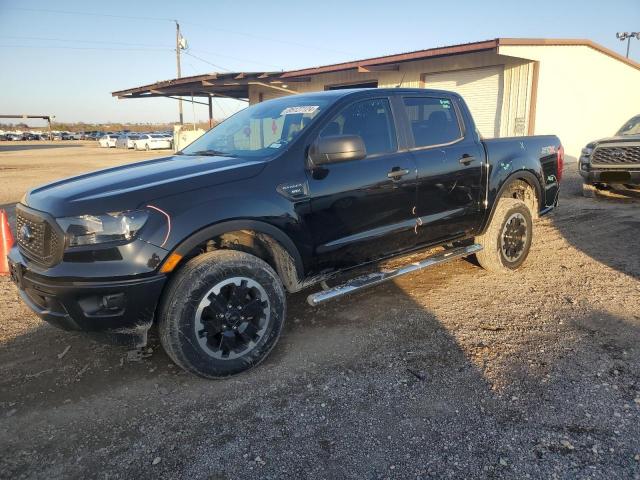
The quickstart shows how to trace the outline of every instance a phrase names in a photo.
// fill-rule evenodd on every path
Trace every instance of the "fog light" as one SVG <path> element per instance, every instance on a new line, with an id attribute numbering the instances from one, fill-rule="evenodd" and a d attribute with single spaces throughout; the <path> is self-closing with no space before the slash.
<path id="1" fill-rule="evenodd" d="M 125 299 L 124 293 L 118 293 L 106 295 L 102 297 L 102 305 L 103 309 L 110 310 L 110 311 L 124 309 Z"/>

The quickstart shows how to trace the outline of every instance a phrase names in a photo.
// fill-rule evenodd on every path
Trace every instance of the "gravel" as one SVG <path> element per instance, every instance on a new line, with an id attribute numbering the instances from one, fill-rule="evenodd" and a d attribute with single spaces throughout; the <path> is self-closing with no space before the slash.
<path id="1" fill-rule="evenodd" d="M 56 330 L 37 319 L 16 297 L 16 291 L 7 278 L 0 278 L 0 478 L 186 478 L 190 479 L 281 478 L 549 478 L 640 479 L 640 195 L 612 193 L 593 199 L 581 198 L 578 175 L 571 164 L 566 175 L 559 210 L 537 222 L 533 250 L 523 269 L 512 275 L 492 275 L 466 260 L 424 271 L 314 309 L 304 302 L 305 292 L 290 297 L 288 320 L 282 339 L 267 360 L 256 369 L 225 381 L 206 381 L 189 375 L 170 363 L 152 332 L 150 350 L 130 362 L 126 348 L 98 344 L 81 334 Z"/>

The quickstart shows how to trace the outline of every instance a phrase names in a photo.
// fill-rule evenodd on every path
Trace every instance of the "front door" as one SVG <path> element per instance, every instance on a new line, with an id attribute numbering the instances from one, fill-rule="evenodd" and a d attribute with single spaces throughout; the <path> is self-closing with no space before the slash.
<path id="1" fill-rule="evenodd" d="M 333 267 L 342 268 L 358 265 L 407 248 L 415 243 L 415 220 L 412 211 L 415 204 L 416 186 L 416 165 L 410 153 L 399 151 L 392 111 L 387 98 L 376 98 L 358 101 L 347 106 L 324 126 L 319 136 L 351 134 L 362 136 L 368 155 L 360 160 L 327 164 L 308 173 L 311 202 L 311 213 L 308 218 L 313 234 L 318 269 Z"/>
<path id="2" fill-rule="evenodd" d="M 411 151 L 417 165 L 418 177 L 417 200 L 416 204 L 418 226 L 416 240 L 418 244 L 429 244 L 468 234 L 477 226 L 482 195 L 482 164 L 484 153 L 480 144 L 476 141 L 474 132 L 465 131 L 462 118 L 453 98 L 442 96 L 428 96 L 403 97 L 403 103 L 413 138 L 413 147 Z"/>

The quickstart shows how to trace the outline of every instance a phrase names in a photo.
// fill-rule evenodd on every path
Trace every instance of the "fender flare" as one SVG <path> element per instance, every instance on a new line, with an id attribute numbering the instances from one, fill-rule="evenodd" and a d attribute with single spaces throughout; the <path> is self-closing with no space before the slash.
<path id="1" fill-rule="evenodd" d="M 298 278 L 300 279 L 304 278 L 304 268 L 302 258 L 297 248 L 293 242 L 283 231 L 272 225 L 265 222 L 246 219 L 225 221 L 211 225 L 199 230 L 180 242 L 172 251 L 178 254 L 184 256 L 198 245 L 214 237 L 227 233 L 240 230 L 252 230 L 272 237 L 292 257 Z"/>
<path id="2" fill-rule="evenodd" d="M 498 191 L 494 200 L 489 214 L 481 230 L 483 233 L 493 218 L 499 200 L 506 189 L 516 180 L 523 180 L 534 188 L 538 201 L 538 208 L 539 212 L 535 212 L 536 214 L 540 212 L 544 205 L 543 191 L 539 180 L 536 175 L 526 170 L 519 170 L 512 173 L 504 179 L 501 186 Z"/>

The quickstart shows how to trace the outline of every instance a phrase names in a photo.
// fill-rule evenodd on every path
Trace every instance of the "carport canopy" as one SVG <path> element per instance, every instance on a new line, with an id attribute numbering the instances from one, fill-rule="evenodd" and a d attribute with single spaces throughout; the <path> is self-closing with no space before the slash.
<path id="1" fill-rule="evenodd" d="M 186 100 L 180 97 L 193 97 L 192 102 L 209 106 L 209 121 L 211 125 L 213 115 L 212 106 L 213 97 L 234 99 L 248 102 L 250 85 L 255 85 L 285 93 L 294 94 L 299 92 L 285 88 L 287 86 L 279 78 L 282 72 L 233 72 L 219 73 L 211 73 L 174 79 L 124 90 L 113 92 L 112 96 L 123 99 L 163 97 L 179 100 Z M 292 79 L 292 81 L 308 81 L 308 77 L 301 79 Z M 207 98 L 207 102 L 195 100 L 195 98 Z"/>

